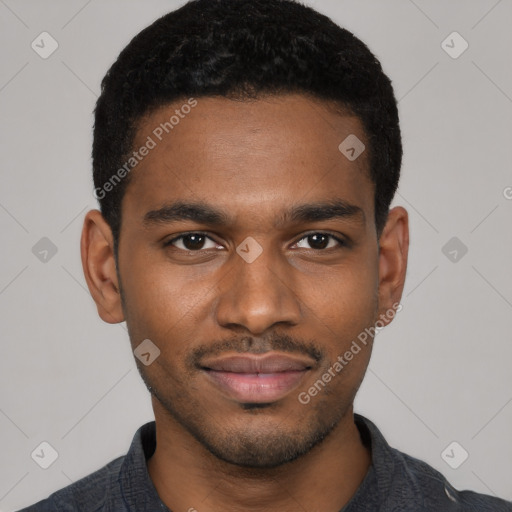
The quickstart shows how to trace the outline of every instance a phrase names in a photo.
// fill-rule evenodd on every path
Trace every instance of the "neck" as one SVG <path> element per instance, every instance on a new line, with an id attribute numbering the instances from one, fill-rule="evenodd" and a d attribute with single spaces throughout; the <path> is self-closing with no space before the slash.
<path id="1" fill-rule="evenodd" d="M 202 512 L 226 511 L 273 512 L 294 512 L 298 509 L 337 512 L 350 500 L 363 480 L 371 464 L 371 452 L 363 444 L 354 420 L 352 407 L 323 442 L 316 446 L 305 455 L 294 461 L 273 469 L 242 468 L 222 461 L 212 455 L 187 432 L 155 404 L 155 411 L 157 448 L 148 462 L 148 471 L 160 498 L 171 511 L 184 510 Z"/>

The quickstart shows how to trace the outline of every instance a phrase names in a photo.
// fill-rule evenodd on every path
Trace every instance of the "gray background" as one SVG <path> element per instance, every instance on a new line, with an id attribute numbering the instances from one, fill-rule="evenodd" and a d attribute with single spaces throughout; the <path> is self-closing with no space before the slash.
<path id="1" fill-rule="evenodd" d="M 359 36 L 373 50 L 392 79 L 399 101 L 405 153 L 402 182 L 394 204 L 404 205 L 410 213 L 411 234 L 410 260 L 402 310 L 392 324 L 379 334 L 368 373 L 356 402 L 356 410 L 374 420 L 392 445 L 432 464 L 458 488 L 467 488 L 512 499 L 512 347 L 509 321 L 512 311 L 512 185 L 512 76 L 510 64 L 512 1 L 318 0 L 307 2 Z M 93 109 L 102 77 L 119 52 L 140 29 L 183 2 L 167 1 L 74 0 L 70 1 L 0 0 L 0 112 L 2 143 L 1 154 L 0 221 L 1 232 L 0 303 L 2 318 L 2 356 L 0 360 L 0 511 L 10 511 L 33 502 L 91 472 L 125 452 L 138 425 L 153 419 L 149 396 L 138 375 L 129 346 L 125 324 L 110 326 L 99 319 L 83 278 L 79 254 L 79 239 L 84 212 L 97 206 L 92 191 L 90 152 Z M 50 442 L 60 456 L 46 471 L 29 456 L 42 441 Z M 60 46 L 48 59 L 42 59 L 30 46 L 43 30 L 49 32 Z M 470 44 L 468 50 L 454 60 L 440 45 L 455 30 Z M 440 455 L 454 440 L 470 454 L 467 460 L 455 470 Z M 58 248 L 45 263 L 33 248 L 45 236 Z M 461 447 L 449 452 L 452 464 L 461 460 Z M 461 41 L 448 39 L 452 52 L 461 49 Z M 457 237 L 456 246 L 441 250 L 452 237 Z M 469 249 L 462 257 L 461 243 Z"/>

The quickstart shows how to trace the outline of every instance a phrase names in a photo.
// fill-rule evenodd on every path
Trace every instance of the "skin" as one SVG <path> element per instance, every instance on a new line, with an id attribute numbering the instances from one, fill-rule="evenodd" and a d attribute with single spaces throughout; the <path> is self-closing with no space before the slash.
<path id="1" fill-rule="evenodd" d="M 86 214 L 80 246 L 85 277 L 101 318 L 110 324 L 126 320 L 133 350 L 146 338 L 160 348 L 160 356 L 147 367 L 136 361 L 142 376 L 151 391 L 157 431 L 157 448 L 147 467 L 162 501 L 173 511 L 296 511 L 298 506 L 307 511 L 337 512 L 350 500 L 365 477 L 371 462 L 371 452 L 363 444 L 353 418 L 353 401 L 370 360 L 371 341 L 307 404 L 299 403 L 298 394 L 308 390 L 351 345 L 352 341 L 400 301 L 405 279 L 409 239 L 407 210 L 399 206 L 392 209 L 379 239 L 374 222 L 374 186 L 368 176 L 367 151 L 351 163 L 337 148 L 349 134 L 354 134 L 369 147 L 360 119 L 339 112 L 326 102 L 299 95 L 283 95 L 242 102 L 219 98 L 198 98 L 198 105 L 165 137 L 133 171 L 122 205 L 122 221 L 117 272 L 111 230 L 97 209 Z M 293 390 L 272 403 L 257 408 L 225 396 L 195 364 L 200 356 L 271 352 L 318 356 Z M 176 200 L 202 202 L 226 212 L 230 219 L 225 226 L 190 220 L 144 224 L 144 214 Z M 362 209 L 359 214 L 323 220 L 284 221 L 283 214 L 297 204 L 325 202 L 340 199 Z M 182 103 L 175 103 L 160 109 L 141 120 L 134 146 L 139 148 L 158 125 L 169 118 Z M 235 250 L 249 236 L 262 247 L 262 253 L 249 264 Z M 164 244 L 183 234 L 200 231 L 207 239 L 180 239 L 165 247 Z M 346 241 L 343 245 L 332 238 L 307 238 L 316 233 L 327 233 Z"/>

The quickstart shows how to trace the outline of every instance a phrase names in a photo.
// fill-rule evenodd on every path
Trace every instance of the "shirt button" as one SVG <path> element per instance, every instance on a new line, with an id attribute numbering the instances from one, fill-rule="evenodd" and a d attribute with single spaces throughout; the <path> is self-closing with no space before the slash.
<path id="1" fill-rule="evenodd" d="M 447 496 L 451 501 L 456 502 L 458 501 L 454 494 L 451 491 L 446 485 L 444 489 Z"/>

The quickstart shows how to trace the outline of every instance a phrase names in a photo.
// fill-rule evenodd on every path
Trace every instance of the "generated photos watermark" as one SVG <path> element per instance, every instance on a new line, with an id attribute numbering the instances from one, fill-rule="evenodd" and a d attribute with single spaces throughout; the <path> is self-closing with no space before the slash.
<path id="1" fill-rule="evenodd" d="M 365 329 L 357 336 L 357 340 L 353 340 L 351 345 L 347 351 L 345 351 L 343 355 L 339 355 L 336 360 L 326 372 L 306 391 L 299 393 L 298 400 L 301 404 L 306 405 L 325 388 L 328 383 L 339 374 L 354 358 L 362 349 L 361 345 L 367 346 L 369 340 L 373 339 L 376 333 L 383 329 L 386 324 L 393 319 L 396 314 L 402 310 L 403 306 L 399 303 L 394 303 L 393 306 L 384 313 L 380 315 L 380 319 L 375 322 L 374 326 Z"/>
<path id="2" fill-rule="evenodd" d="M 193 98 L 189 98 L 180 108 L 175 110 L 175 114 L 170 117 L 168 121 L 161 123 L 153 129 L 152 134 L 147 136 L 145 143 L 137 150 L 132 152 L 132 154 L 120 168 L 100 187 L 95 188 L 93 194 L 96 199 L 100 200 L 106 197 L 107 193 L 111 192 L 135 167 L 147 157 L 150 153 L 164 138 L 168 134 L 185 118 L 199 102 Z"/>

